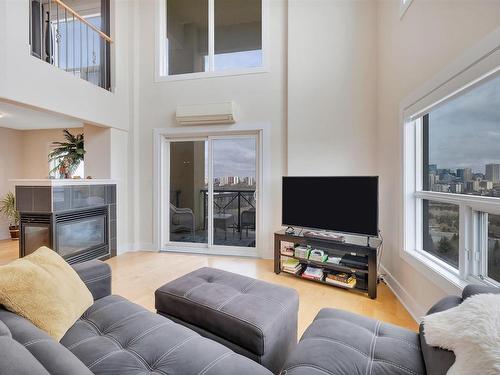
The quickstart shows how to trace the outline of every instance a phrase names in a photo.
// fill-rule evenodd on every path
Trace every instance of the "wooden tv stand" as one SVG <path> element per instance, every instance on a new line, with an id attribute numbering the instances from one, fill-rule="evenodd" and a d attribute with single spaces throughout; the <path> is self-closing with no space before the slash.
<path id="1" fill-rule="evenodd" d="M 353 289 L 364 291 L 370 298 L 375 299 L 377 296 L 377 247 L 362 245 L 346 242 L 332 241 L 318 238 L 304 237 L 302 233 L 288 234 L 283 229 L 274 233 L 274 272 L 279 275 L 281 271 L 281 256 L 298 259 L 302 264 L 324 269 L 349 273 L 355 273 L 359 281 Z M 314 261 L 285 255 L 281 255 L 281 242 L 284 241 L 304 246 L 310 245 L 313 249 L 319 249 L 329 254 L 333 253 L 337 256 L 350 253 L 367 257 L 367 269 L 356 268 L 348 267 L 338 264 Z M 320 280 L 311 280 L 313 281 L 333 286 L 336 286 Z M 289 276 L 302 278 L 300 275 L 288 273 Z"/>

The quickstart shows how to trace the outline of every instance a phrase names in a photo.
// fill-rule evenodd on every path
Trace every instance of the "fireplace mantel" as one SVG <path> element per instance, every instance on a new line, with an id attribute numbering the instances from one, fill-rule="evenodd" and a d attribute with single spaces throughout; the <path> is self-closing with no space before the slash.
<path id="1" fill-rule="evenodd" d="M 17 186 L 41 186 L 45 187 L 50 186 L 54 187 L 61 186 L 86 185 L 113 185 L 117 183 L 117 180 L 105 179 L 13 179 L 8 180 Z"/>

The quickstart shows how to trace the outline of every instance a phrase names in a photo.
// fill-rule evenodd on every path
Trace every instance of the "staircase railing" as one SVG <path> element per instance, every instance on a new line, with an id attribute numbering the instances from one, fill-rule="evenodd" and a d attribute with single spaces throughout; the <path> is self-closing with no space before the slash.
<path id="1" fill-rule="evenodd" d="M 101 8 L 92 13 L 83 16 L 60 0 L 30 0 L 30 43 L 32 55 L 93 84 L 108 90 L 111 90 L 111 81 L 110 46 L 114 41 L 109 35 L 109 0 L 101 0 Z"/>

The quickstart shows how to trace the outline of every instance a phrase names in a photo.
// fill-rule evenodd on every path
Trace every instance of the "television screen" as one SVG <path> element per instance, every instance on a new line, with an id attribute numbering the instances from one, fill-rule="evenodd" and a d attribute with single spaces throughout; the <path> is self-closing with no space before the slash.
<path id="1" fill-rule="evenodd" d="M 282 192 L 282 224 L 286 226 L 328 230 L 340 232 L 372 236 L 378 236 L 378 177 L 283 177 Z"/>

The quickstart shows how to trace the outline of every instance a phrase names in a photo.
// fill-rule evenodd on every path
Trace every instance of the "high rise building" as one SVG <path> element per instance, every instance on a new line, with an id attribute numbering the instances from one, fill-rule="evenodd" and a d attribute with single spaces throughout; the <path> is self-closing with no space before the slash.
<path id="1" fill-rule="evenodd" d="M 474 180 L 470 181 L 467 181 L 466 184 L 466 190 L 469 192 L 473 192 L 478 191 L 480 186 L 479 185 L 479 180 Z"/>
<path id="2" fill-rule="evenodd" d="M 491 190 L 493 187 L 493 183 L 492 181 L 484 180 L 482 181 L 480 181 L 479 184 L 480 187 L 486 190 Z"/>
<path id="3" fill-rule="evenodd" d="M 472 180 L 473 176 L 473 173 L 471 168 L 460 168 L 462 169 L 457 169 L 457 177 L 459 177 L 460 178 L 462 182 L 466 182 Z"/>
<path id="4" fill-rule="evenodd" d="M 486 168 L 486 180 L 490 181 L 493 183 L 499 183 L 500 181 L 500 164 L 487 164 L 485 170 Z"/>

